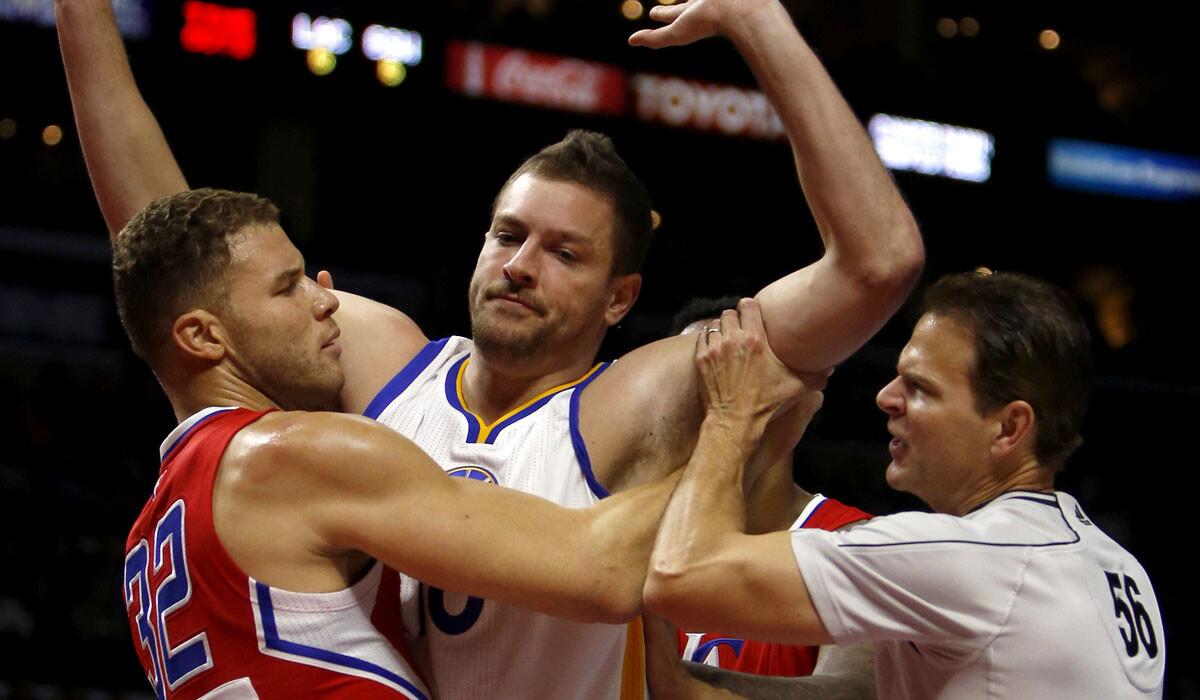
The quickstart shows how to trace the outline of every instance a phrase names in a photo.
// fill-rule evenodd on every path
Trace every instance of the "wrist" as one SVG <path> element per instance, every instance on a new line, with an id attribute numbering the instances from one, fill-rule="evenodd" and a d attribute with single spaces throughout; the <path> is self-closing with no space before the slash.
<path id="1" fill-rule="evenodd" d="M 727 446 L 732 449 L 736 449 L 748 456 L 754 449 L 765 431 L 768 417 L 734 412 L 730 411 L 710 410 L 705 416 L 701 426 L 701 435 Z"/>
<path id="2" fill-rule="evenodd" d="M 762 32 L 777 29 L 781 22 L 790 24 L 791 18 L 787 11 L 778 0 L 751 0 L 739 6 L 731 18 L 726 36 L 740 49 L 753 45 Z"/>

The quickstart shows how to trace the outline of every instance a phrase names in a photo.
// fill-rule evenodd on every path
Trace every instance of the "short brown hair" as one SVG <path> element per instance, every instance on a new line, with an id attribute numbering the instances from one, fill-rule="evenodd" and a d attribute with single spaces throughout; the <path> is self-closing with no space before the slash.
<path id="1" fill-rule="evenodd" d="M 180 314 L 202 306 L 219 307 L 225 304 L 228 288 L 224 273 L 230 260 L 229 238 L 251 225 L 278 223 L 279 210 L 271 201 L 255 195 L 214 189 L 195 189 L 162 198 L 150 204 L 133 217 L 115 239 L 113 254 L 113 280 L 119 316 L 137 354 L 153 365 L 169 336 L 171 325 Z"/>
<path id="2" fill-rule="evenodd" d="M 509 177 L 493 205 L 493 214 L 500 198 L 510 185 L 523 174 L 529 173 L 552 180 L 572 182 L 593 190 L 611 201 L 615 215 L 613 230 L 614 242 L 613 274 L 630 274 L 640 270 L 648 253 L 652 235 L 651 200 L 647 189 L 618 154 L 610 138 L 600 133 L 582 130 L 571 130 L 561 142 L 548 146 L 529 158 Z"/>
<path id="3" fill-rule="evenodd" d="M 1083 442 L 1080 432 L 1090 392 L 1093 369 L 1090 333 L 1077 307 L 1064 291 L 1040 279 L 1017 273 L 968 272 L 943 276 L 924 295 L 925 312 L 952 318 L 971 326 L 974 335 L 975 361 L 970 380 L 980 414 L 1022 399 L 1032 406 L 1036 416 L 1035 455 L 1041 464 L 1058 469 Z"/>

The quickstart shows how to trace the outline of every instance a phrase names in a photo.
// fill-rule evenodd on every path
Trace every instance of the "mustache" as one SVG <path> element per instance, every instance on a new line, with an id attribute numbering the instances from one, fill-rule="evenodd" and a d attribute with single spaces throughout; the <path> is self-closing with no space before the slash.
<path id="1" fill-rule="evenodd" d="M 539 314 L 544 314 L 544 308 L 530 292 L 527 288 L 523 288 L 508 280 L 501 280 L 484 287 L 484 299 L 492 299 L 504 297 L 516 298 Z"/>

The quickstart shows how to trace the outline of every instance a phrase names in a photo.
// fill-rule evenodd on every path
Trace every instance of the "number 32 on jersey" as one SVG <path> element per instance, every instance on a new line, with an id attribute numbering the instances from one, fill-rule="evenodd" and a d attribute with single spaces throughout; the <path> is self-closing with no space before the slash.
<path id="1" fill-rule="evenodd" d="M 186 507 L 184 500 L 176 500 L 159 521 L 155 529 L 153 548 L 143 539 L 128 551 L 125 559 L 123 593 L 126 608 L 135 628 L 138 642 L 148 655 L 147 677 L 158 698 L 165 699 L 167 690 L 174 690 L 189 679 L 213 665 L 206 634 L 201 632 L 173 645 L 167 632 L 170 615 L 191 599 L 192 587 L 187 568 L 185 532 Z M 151 591 L 152 579 L 157 582 Z"/>

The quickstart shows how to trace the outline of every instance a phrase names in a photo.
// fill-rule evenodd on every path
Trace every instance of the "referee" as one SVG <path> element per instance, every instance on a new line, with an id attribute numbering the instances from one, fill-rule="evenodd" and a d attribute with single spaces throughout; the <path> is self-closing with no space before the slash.
<path id="1" fill-rule="evenodd" d="M 936 513 L 904 513 L 876 518 L 846 532 L 800 531 L 748 536 L 743 531 L 742 466 L 767 420 L 794 382 L 766 348 L 756 303 L 748 299 L 700 337 L 696 354 L 709 406 L 700 441 L 663 519 L 645 590 L 646 607 L 685 628 L 719 629 L 747 637 L 808 644 L 875 642 L 878 693 L 888 698 L 1161 698 L 1166 651 L 1161 617 L 1150 579 L 1138 561 L 1099 529 L 1072 496 L 1054 489 L 1055 476 L 1077 445 L 1091 375 L 1090 338 L 1081 317 L 1062 291 L 1019 273 L 965 273 L 941 278 L 925 295 L 925 309 L 899 359 L 896 378 L 881 390 L 876 401 L 888 417 L 890 463 L 885 474 L 891 487 L 920 496 Z"/>

